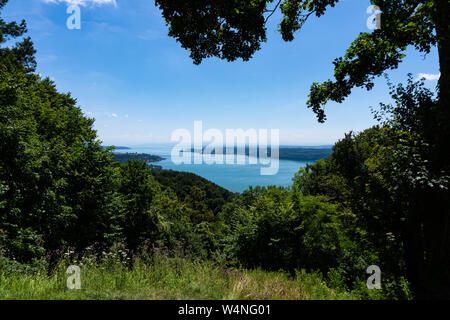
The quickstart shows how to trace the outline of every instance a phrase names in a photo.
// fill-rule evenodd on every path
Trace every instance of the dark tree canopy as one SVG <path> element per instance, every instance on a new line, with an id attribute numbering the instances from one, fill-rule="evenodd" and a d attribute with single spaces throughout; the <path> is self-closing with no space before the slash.
<path id="1" fill-rule="evenodd" d="M 196 64 L 200 64 L 203 59 L 214 56 L 231 61 L 241 58 L 248 61 L 256 51 L 260 49 L 260 43 L 266 41 L 266 36 L 264 12 L 266 12 L 266 0 L 247 1 L 243 0 L 196 0 L 192 1 L 170 0 L 155 0 L 156 4 L 162 9 L 163 15 L 169 26 L 169 35 L 175 38 L 181 43 L 182 47 L 190 51 L 190 56 Z"/>

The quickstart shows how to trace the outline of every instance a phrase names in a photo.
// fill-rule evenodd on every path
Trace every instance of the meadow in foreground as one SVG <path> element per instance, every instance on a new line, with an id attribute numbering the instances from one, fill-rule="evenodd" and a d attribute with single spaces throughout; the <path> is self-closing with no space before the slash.
<path id="1" fill-rule="evenodd" d="M 363 290 L 347 292 L 341 287 L 330 288 L 330 281 L 326 282 L 319 273 L 308 273 L 300 270 L 294 275 L 283 272 L 270 272 L 259 269 L 249 270 L 222 266 L 210 261 L 205 261 L 177 255 L 161 253 L 130 258 L 129 252 L 118 247 L 101 255 L 87 254 L 78 258 L 73 257 L 71 250 L 62 255 L 52 268 L 47 260 L 36 261 L 32 264 L 25 265 L 0 256 L 0 299 L 43 300 L 97 300 L 102 299 L 177 300 L 182 299 L 219 300 L 297 300 L 324 299 L 328 300 L 357 299 L 364 298 L 364 294 L 371 294 L 365 298 L 381 298 L 381 292 Z M 66 274 L 69 265 L 76 265 L 80 267 L 81 288 L 70 290 L 66 285 L 71 274 Z"/>
<path id="2" fill-rule="evenodd" d="M 81 290 L 68 290 L 67 285 L 67 279 L 70 275 L 66 274 L 67 269 L 65 263 L 61 263 L 50 277 L 44 269 L 38 272 L 14 271 L 3 268 L 0 272 L 0 299 L 36 299 L 40 300 L 101 299 L 150 299 L 154 300 L 167 299 L 227 299 L 231 300 L 238 299 L 278 299 L 291 299 L 295 300 L 312 299 L 350 299 L 350 295 L 338 292 L 327 287 L 318 275 L 299 272 L 294 279 L 285 273 L 254 270 L 226 269 L 207 262 L 199 262 L 178 258 L 156 257 L 150 264 L 138 260 L 131 269 L 122 264 L 114 263 L 107 260 L 101 263 L 90 263 L 81 266 Z"/>

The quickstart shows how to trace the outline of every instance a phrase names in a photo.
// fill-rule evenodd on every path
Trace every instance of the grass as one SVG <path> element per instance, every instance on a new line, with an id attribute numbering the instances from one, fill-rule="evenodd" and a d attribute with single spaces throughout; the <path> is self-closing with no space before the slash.
<path id="1" fill-rule="evenodd" d="M 124 263 L 119 262 L 115 259 L 105 259 L 100 263 L 85 258 L 79 264 L 81 271 L 81 289 L 69 290 L 66 285 L 69 275 L 65 273 L 69 262 L 62 261 L 53 274 L 49 277 L 45 271 L 29 272 L 0 268 L 0 299 L 45 300 L 68 300 L 72 299 L 89 300 L 108 299 L 143 300 L 147 299 L 156 300 L 192 299 L 207 300 L 264 300 L 351 299 L 349 293 L 339 292 L 327 287 L 319 275 L 300 272 L 294 278 L 283 272 L 268 272 L 257 269 L 253 270 L 230 269 L 218 266 L 210 262 L 200 261 L 193 261 L 182 258 L 170 258 L 162 256 L 157 256 L 147 261 L 137 261 L 132 269 L 127 268 Z"/>

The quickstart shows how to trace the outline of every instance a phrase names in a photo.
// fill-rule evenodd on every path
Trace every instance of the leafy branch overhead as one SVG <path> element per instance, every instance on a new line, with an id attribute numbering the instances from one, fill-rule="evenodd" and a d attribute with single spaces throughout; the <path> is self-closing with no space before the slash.
<path id="1" fill-rule="evenodd" d="M 338 4 L 339 0 L 255 0 L 249 1 L 231 0 L 186 1 L 176 0 L 156 0 L 169 27 L 169 35 L 177 39 L 184 48 L 188 50 L 195 64 L 200 64 L 204 58 L 215 57 L 231 61 L 241 58 L 247 62 L 261 47 L 261 43 L 266 41 L 266 22 L 279 8 L 282 18 L 278 29 L 285 41 L 293 41 L 296 34 L 313 14 L 319 18 L 330 8 Z M 450 14 L 448 0 L 372 0 L 372 4 L 382 9 L 382 29 L 361 33 L 352 43 L 343 57 L 334 60 L 334 80 L 329 80 L 322 83 L 313 83 L 310 91 L 308 105 L 316 114 L 320 122 L 327 120 L 323 108 L 328 101 L 343 102 L 354 87 L 363 87 L 368 90 L 372 89 L 375 77 L 379 76 L 386 70 L 395 69 L 405 56 L 407 46 L 414 46 L 418 51 L 426 54 L 438 43 L 444 44 L 450 32 L 445 18 Z"/>

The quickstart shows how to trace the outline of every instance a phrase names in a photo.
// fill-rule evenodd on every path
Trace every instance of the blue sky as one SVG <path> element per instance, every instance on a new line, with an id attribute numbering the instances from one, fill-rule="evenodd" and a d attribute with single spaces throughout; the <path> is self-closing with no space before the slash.
<path id="1" fill-rule="evenodd" d="M 366 24 L 369 0 L 343 0 L 319 19 L 312 18 L 290 43 L 283 42 L 276 28 L 281 16 L 273 15 L 268 25 L 268 40 L 249 62 L 225 62 L 215 58 L 206 60 L 199 66 L 193 64 L 186 51 L 173 38 L 167 37 L 167 25 L 152 0 L 10 0 L 2 14 L 6 20 L 26 20 L 37 51 L 38 72 L 53 79 L 60 91 L 72 93 L 85 114 L 96 119 L 95 127 L 105 144 L 134 145 L 170 141 L 171 132 L 179 127 L 193 131 L 194 120 L 202 120 L 205 128 L 229 129 L 280 129 L 280 143 L 294 145 L 311 145 L 332 144 L 350 130 L 359 131 L 375 124 L 369 106 L 377 106 L 380 101 L 389 102 L 387 87 L 384 78 L 377 80 L 375 88 L 369 92 L 357 88 L 343 104 L 329 103 L 326 108 L 328 121 L 323 124 L 317 123 L 315 116 L 305 105 L 311 82 L 323 82 L 333 76 L 332 61 L 345 53 L 346 49 L 359 33 L 368 31 Z M 401 68 L 388 73 L 394 83 L 405 81 L 407 73 L 437 75 L 439 71 L 436 49 L 425 58 L 411 49 Z M 81 30 L 69 30 L 66 26 L 68 2 L 79 2 L 81 10 Z M 436 83 L 435 75 L 426 84 L 434 89 Z"/>

